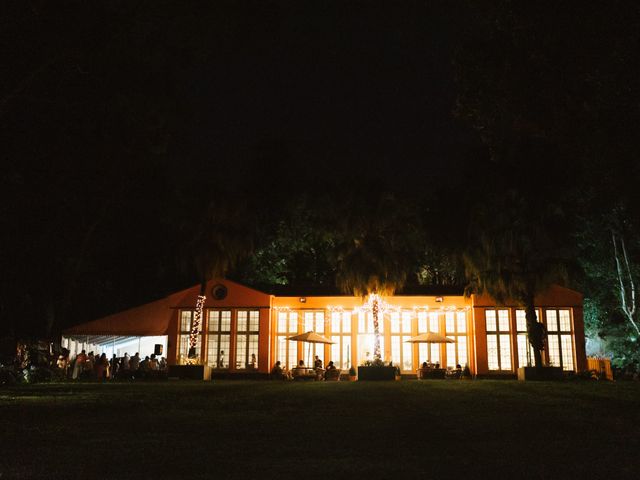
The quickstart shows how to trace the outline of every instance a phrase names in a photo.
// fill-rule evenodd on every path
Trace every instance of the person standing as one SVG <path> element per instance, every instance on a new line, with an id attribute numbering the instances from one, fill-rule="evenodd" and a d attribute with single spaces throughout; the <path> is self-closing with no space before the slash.
<path id="1" fill-rule="evenodd" d="M 168 368 L 168 366 L 165 357 L 161 357 L 160 361 L 159 362 L 158 368 L 160 372 L 166 372 Z"/>
<path id="2" fill-rule="evenodd" d="M 131 376 L 134 377 L 137 375 L 140 364 L 140 357 L 138 352 L 136 352 L 134 356 L 130 358 L 130 359 L 129 363 Z"/>
<path id="3" fill-rule="evenodd" d="M 115 353 L 114 353 L 110 361 L 110 365 L 109 376 L 112 379 L 116 378 L 118 374 L 119 366 L 119 362 L 117 357 Z"/>
<path id="4" fill-rule="evenodd" d="M 106 381 L 108 375 L 108 371 L 109 363 L 105 353 L 102 353 L 96 360 L 95 364 L 96 378 L 100 381 Z"/>
<path id="5" fill-rule="evenodd" d="M 158 361 L 155 354 L 152 354 L 149 361 L 149 370 L 153 372 L 157 372 L 159 369 Z"/>
<path id="6" fill-rule="evenodd" d="M 84 369 L 85 364 L 87 360 L 87 356 L 84 349 L 77 355 L 75 361 L 73 373 L 72 377 L 74 380 L 82 376 Z"/>
<path id="7" fill-rule="evenodd" d="M 69 362 L 69 350 L 63 348 L 58 358 L 57 362 L 57 366 L 61 375 L 59 376 L 66 380 L 68 376 Z"/>
<path id="8" fill-rule="evenodd" d="M 84 373 L 86 377 L 91 378 L 93 375 L 95 378 L 96 372 L 94 371 L 95 367 L 95 357 L 93 351 L 90 351 L 87 356 L 86 359 L 84 369 Z"/>
<path id="9" fill-rule="evenodd" d="M 125 354 L 121 361 L 121 367 L 122 377 L 126 379 L 130 379 L 131 378 L 130 365 L 130 357 L 127 351 Z"/>
<path id="10" fill-rule="evenodd" d="M 142 378 L 148 378 L 150 375 L 150 358 L 149 356 L 145 356 L 144 360 L 141 361 L 139 365 L 138 372 L 138 376 Z"/>

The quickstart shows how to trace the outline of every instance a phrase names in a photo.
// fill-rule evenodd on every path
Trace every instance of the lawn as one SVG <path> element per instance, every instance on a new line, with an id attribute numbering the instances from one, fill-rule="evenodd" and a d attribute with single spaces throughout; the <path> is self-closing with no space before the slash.
<path id="1" fill-rule="evenodd" d="M 302 383 L 219 381 L 212 383 L 191 382 L 87 384 L 48 384 L 0 389 L 0 478 L 118 479 L 283 478 L 470 478 L 637 478 L 640 465 L 640 385 L 632 383 L 577 382 L 573 383 L 520 383 L 512 381 L 410 381 L 379 383 Z"/>

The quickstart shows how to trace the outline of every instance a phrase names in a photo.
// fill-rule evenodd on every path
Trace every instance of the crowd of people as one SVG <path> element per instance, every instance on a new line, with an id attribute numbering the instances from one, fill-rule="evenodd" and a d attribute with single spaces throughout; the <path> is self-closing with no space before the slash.
<path id="1" fill-rule="evenodd" d="M 72 359 L 68 350 L 64 349 L 57 359 L 57 368 L 61 377 L 76 380 L 81 379 L 105 381 L 118 379 L 123 380 L 142 379 L 149 379 L 166 377 L 168 366 L 166 359 L 162 356 L 159 360 L 155 354 L 141 358 L 138 352 L 131 356 L 127 353 L 120 357 L 115 354 L 109 359 L 105 353 L 95 355 L 93 351 L 87 353 L 84 349 Z"/>
<path id="2" fill-rule="evenodd" d="M 32 343 L 17 342 L 14 351 L 10 353 L 8 349 L 0 351 L 0 386 L 9 384 L 24 383 L 32 383 L 67 380 L 96 380 L 100 381 L 115 380 L 152 379 L 168 378 L 168 364 L 166 358 L 152 354 L 142 358 L 138 352 L 131 356 L 126 352 L 121 358 L 114 354 L 110 359 L 105 353 L 96 354 L 92 351 L 83 350 L 74 357 L 66 347 L 55 351 L 53 344 L 46 344 L 42 342 Z"/>

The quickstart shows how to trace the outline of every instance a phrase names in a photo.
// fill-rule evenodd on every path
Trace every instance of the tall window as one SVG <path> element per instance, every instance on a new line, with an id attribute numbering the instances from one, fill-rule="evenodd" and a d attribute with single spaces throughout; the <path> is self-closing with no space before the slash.
<path id="1" fill-rule="evenodd" d="M 259 310 L 237 310 L 237 317 L 236 352 L 236 369 L 253 369 L 258 368 L 259 323 Z"/>
<path id="2" fill-rule="evenodd" d="M 350 367 L 351 355 L 351 325 L 352 313 L 349 311 L 335 311 L 331 313 L 331 331 L 332 335 L 331 340 L 334 342 L 331 346 L 331 360 L 338 369 L 347 369 Z"/>
<path id="3" fill-rule="evenodd" d="M 212 368 L 225 369 L 229 368 L 230 346 L 231 322 L 231 310 L 208 310 L 207 364 Z"/>
<path id="4" fill-rule="evenodd" d="M 324 335 L 325 329 L 325 320 L 324 311 L 306 311 L 304 314 L 304 332 L 313 331 L 321 335 Z M 309 360 L 311 366 L 313 366 L 313 360 L 316 355 L 322 360 L 324 366 L 324 356 L 325 344 L 317 343 L 312 343 L 314 344 L 305 345 L 305 351 L 310 353 L 311 357 Z"/>
<path id="5" fill-rule="evenodd" d="M 512 371 L 510 344 L 509 310 L 505 309 L 494 310 L 487 309 L 485 311 L 487 338 L 488 360 L 488 366 L 489 370 Z"/>
<path id="6" fill-rule="evenodd" d="M 298 357 L 298 342 L 286 340 L 288 337 L 298 334 L 298 312 L 294 311 L 278 311 L 277 328 L 276 354 L 275 359 L 281 362 L 282 366 L 291 369 L 297 365 Z"/>
<path id="7" fill-rule="evenodd" d="M 358 354 L 357 358 L 359 364 L 373 360 L 375 340 L 373 317 L 372 312 L 359 312 L 358 317 L 358 333 L 357 342 Z M 384 322 L 383 315 L 379 313 L 379 325 L 381 357 L 385 359 L 384 344 Z"/>
<path id="8" fill-rule="evenodd" d="M 526 314 L 525 310 L 516 310 L 517 345 L 518 351 L 518 367 L 535 366 L 535 359 L 533 347 L 529 344 L 526 321 Z M 538 314 L 536 310 L 536 321 L 538 318 Z"/>
<path id="9" fill-rule="evenodd" d="M 391 359 L 394 365 L 399 367 L 404 371 L 409 371 L 413 369 L 412 354 L 412 344 L 407 342 L 411 337 L 411 328 L 412 312 L 408 311 L 392 312 L 390 316 L 391 355 Z"/>
<path id="10" fill-rule="evenodd" d="M 186 360 L 188 357 L 191 330 L 194 312 L 193 310 L 181 310 L 180 324 L 179 345 L 179 355 L 181 359 Z M 195 348 L 196 350 L 196 357 L 200 358 L 202 335 L 201 331 L 198 335 Z"/>
<path id="11" fill-rule="evenodd" d="M 455 343 L 446 343 L 447 361 L 447 367 L 454 367 L 458 364 L 462 366 L 468 364 L 467 343 L 466 311 L 460 311 L 454 312 L 450 311 L 445 313 L 445 323 L 446 335 L 454 339 Z"/>
<path id="12" fill-rule="evenodd" d="M 418 312 L 418 334 L 429 333 L 427 332 L 440 333 L 439 320 L 439 314 L 436 312 L 423 312 Z M 420 365 L 425 362 L 429 362 L 433 364 L 440 362 L 440 344 L 434 343 L 430 344 L 426 343 L 419 343 L 419 361 Z"/>
<path id="13" fill-rule="evenodd" d="M 566 309 L 546 309 L 546 315 L 548 338 L 548 343 L 549 361 L 552 366 L 560 366 L 565 370 L 574 370 L 573 351 L 573 345 L 572 338 L 573 336 L 570 310 Z"/>

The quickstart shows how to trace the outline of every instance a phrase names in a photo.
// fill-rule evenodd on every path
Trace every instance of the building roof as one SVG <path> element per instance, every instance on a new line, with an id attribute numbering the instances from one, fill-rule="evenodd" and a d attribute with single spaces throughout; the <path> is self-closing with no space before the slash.
<path id="1" fill-rule="evenodd" d="M 339 296 L 352 297 L 352 294 L 346 294 L 334 286 L 306 286 L 284 285 L 277 285 L 267 286 L 262 285 L 254 287 L 258 290 L 279 297 L 312 297 L 317 296 L 321 297 L 332 296 Z M 460 296 L 464 295 L 464 287 L 448 286 L 434 286 L 410 285 L 403 288 L 395 293 L 396 296 Z"/>
<path id="2" fill-rule="evenodd" d="M 176 308 L 184 308 L 194 306 L 201 287 L 197 285 L 172 294 L 162 299 L 155 301 L 66 329 L 63 334 L 69 336 L 77 335 L 114 336 L 159 336 L 168 334 L 170 320 Z M 239 283 L 224 279 L 215 279 L 208 282 L 206 308 L 216 308 L 247 307 L 268 308 L 273 300 L 269 295 L 280 297 L 354 297 L 340 291 L 334 286 L 286 286 L 248 287 Z M 535 297 L 537 306 L 582 306 L 582 294 L 566 288 L 554 285 L 547 291 Z M 397 292 L 394 296 L 459 297 L 464 295 L 464 287 L 410 285 Z M 485 295 L 474 296 L 474 306 L 495 306 L 495 300 Z M 220 299 L 213 298 L 212 288 L 218 284 L 223 284 L 229 288 L 228 295 Z"/>
<path id="3" fill-rule="evenodd" d="M 173 312 L 172 307 L 186 292 L 180 291 L 162 299 L 141 305 L 127 310 L 71 327 L 63 331 L 63 335 L 92 335 L 101 336 L 105 335 L 114 336 L 158 336 L 167 334 L 170 319 Z"/>

